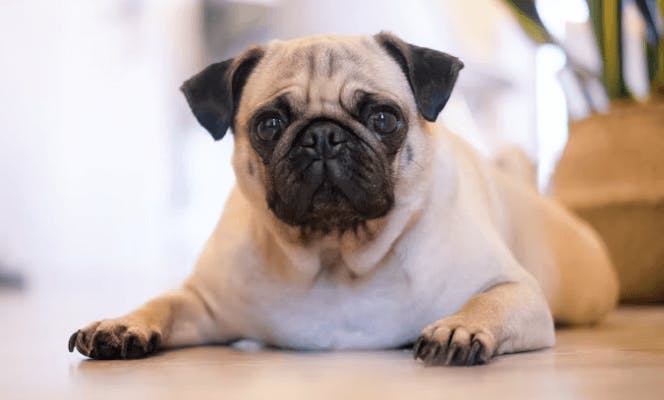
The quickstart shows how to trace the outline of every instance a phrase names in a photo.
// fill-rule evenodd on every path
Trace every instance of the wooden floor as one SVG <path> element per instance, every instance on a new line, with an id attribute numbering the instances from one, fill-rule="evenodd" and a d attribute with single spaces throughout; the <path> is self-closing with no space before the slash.
<path id="1" fill-rule="evenodd" d="M 130 361 L 92 361 L 66 351 L 68 334 L 89 318 L 91 303 L 81 306 L 81 294 L 42 294 L 15 292 L 0 292 L 0 399 L 197 399 L 201 398 L 218 399 L 245 398 L 264 399 L 370 399 L 452 399 L 456 398 L 557 399 L 664 399 L 664 306 L 621 308 L 599 327 L 558 331 L 558 344 L 554 349 L 500 357 L 484 367 L 426 368 L 412 359 L 409 350 L 377 352 L 303 353 L 258 349 L 246 344 L 244 348 L 206 347 L 169 351 L 147 359 Z M 92 293 L 86 299 L 104 298 L 104 294 Z"/>

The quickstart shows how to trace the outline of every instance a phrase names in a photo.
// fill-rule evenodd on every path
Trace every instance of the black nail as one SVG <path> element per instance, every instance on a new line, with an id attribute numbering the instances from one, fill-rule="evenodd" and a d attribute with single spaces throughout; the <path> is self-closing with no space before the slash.
<path id="1" fill-rule="evenodd" d="M 482 345 L 480 341 L 473 340 L 469 354 L 466 363 L 467 366 L 475 365 L 479 362 L 477 362 L 477 358 L 481 349 Z"/>
<path id="2" fill-rule="evenodd" d="M 80 331 L 81 330 L 77 330 L 75 333 L 70 336 L 68 343 L 68 349 L 70 353 L 73 352 L 78 335 Z"/>
<path id="3" fill-rule="evenodd" d="M 458 345 L 457 345 L 453 343 L 448 348 L 447 356 L 445 361 L 445 365 L 452 365 L 452 361 L 453 361 L 458 349 Z"/>
<path id="4" fill-rule="evenodd" d="M 441 347 L 438 343 L 434 343 L 432 347 L 429 351 L 426 357 L 426 364 L 430 366 L 436 364 L 436 360 L 440 352 L 441 348 Z"/>
<path id="5" fill-rule="evenodd" d="M 419 354 L 423 345 L 424 341 L 423 337 L 420 336 L 415 343 L 413 347 L 413 358 L 416 359 L 419 357 Z"/>

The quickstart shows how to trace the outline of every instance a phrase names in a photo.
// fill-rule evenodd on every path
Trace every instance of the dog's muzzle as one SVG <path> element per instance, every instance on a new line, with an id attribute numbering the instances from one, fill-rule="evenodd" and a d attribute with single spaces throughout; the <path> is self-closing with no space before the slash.
<path id="1" fill-rule="evenodd" d="M 292 144 L 286 160 L 275 167 L 274 192 L 269 201 L 271 209 L 283 220 L 292 225 L 299 225 L 322 230 L 347 229 L 364 221 L 384 215 L 392 207 L 393 195 L 386 179 L 387 175 L 381 159 L 368 145 L 346 127 L 332 120 L 322 119 L 313 121 L 300 131 Z"/>

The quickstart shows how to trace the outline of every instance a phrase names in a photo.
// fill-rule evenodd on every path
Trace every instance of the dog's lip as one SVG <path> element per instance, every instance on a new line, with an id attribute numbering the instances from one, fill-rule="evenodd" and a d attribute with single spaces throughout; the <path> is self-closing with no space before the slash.
<path id="1" fill-rule="evenodd" d="M 314 192 L 312 198 L 312 200 L 324 189 L 326 188 L 326 183 L 333 193 L 338 194 L 342 196 L 348 201 L 347 197 L 333 179 L 326 175 L 321 182 Z"/>
<path id="2" fill-rule="evenodd" d="M 311 155 L 307 155 L 309 156 L 311 161 L 326 160 L 335 160 L 339 158 L 339 152 L 337 151 L 333 151 L 335 152 L 331 154 L 317 155 L 319 154 Z M 297 154 L 297 151 L 292 151 L 291 149 L 287 155 L 288 160 L 293 160 L 301 156 L 301 154 Z"/>

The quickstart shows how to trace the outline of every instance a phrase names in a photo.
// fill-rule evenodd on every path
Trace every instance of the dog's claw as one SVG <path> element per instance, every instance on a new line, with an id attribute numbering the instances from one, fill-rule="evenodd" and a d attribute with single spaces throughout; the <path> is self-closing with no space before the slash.
<path id="1" fill-rule="evenodd" d="M 424 338 L 420 336 L 415 343 L 413 347 L 413 357 L 414 359 L 418 359 L 419 358 L 421 349 L 424 343 Z"/>
<path id="2" fill-rule="evenodd" d="M 478 357 L 480 351 L 482 346 L 480 342 L 476 340 L 473 339 L 472 342 L 471 348 L 468 355 L 465 366 L 470 366 L 474 365 L 479 364 L 477 357 Z"/>
<path id="3" fill-rule="evenodd" d="M 429 346 L 429 349 L 425 357 L 424 361 L 426 365 L 431 365 L 435 364 L 435 361 L 440 353 L 441 349 L 441 346 L 437 343 L 431 343 L 433 344 Z"/>
<path id="4" fill-rule="evenodd" d="M 73 352 L 75 348 L 75 343 L 76 345 L 77 338 L 80 332 L 80 330 L 78 330 L 72 334 L 69 339 L 68 344 L 68 348 L 69 352 Z"/>
<path id="5" fill-rule="evenodd" d="M 445 360 L 444 365 L 452 365 L 453 362 L 456 355 L 458 351 L 458 346 L 453 343 L 448 347 L 447 356 Z"/>

